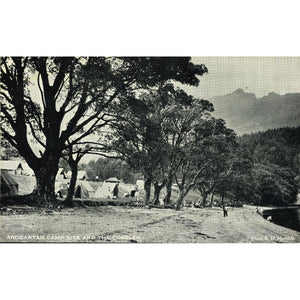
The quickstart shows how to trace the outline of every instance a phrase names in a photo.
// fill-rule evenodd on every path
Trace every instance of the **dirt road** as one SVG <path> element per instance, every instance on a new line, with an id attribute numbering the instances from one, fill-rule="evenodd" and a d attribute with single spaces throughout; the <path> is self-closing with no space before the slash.
<path id="1" fill-rule="evenodd" d="M 66 209 L 59 211 L 35 209 L 28 207 L 12 207 L 2 213 L 0 217 L 0 242 L 114 242 L 118 243 L 127 242 L 150 243 L 231 243 L 237 242 L 248 243 L 300 242 L 300 233 L 271 223 L 265 220 L 257 214 L 254 207 L 247 206 L 228 210 L 228 217 L 224 218 L 221 208 L 207 208 L 203 209 L 189 208 L 178 211 L 167 209 L 152 209 L 110 206 L 99 206 L 97 207 L 85 207 Z"/>

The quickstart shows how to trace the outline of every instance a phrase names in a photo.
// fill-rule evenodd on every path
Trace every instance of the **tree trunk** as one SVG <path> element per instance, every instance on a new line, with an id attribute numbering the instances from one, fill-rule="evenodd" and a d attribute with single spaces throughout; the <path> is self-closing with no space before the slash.
<path id="1" fill-rule="evenodd" d="M 215 190 L 214 188 L 211 193 L 210 206 L 211 207 L 213 207 L 213 201 Z"/>
<path id="2" fill-rule="evenodd" d="M 151 179 L 149 178 L 145 178 L 144 184 L 145 198 L 145 205 L 148 205 L 150 202 L 151 186 Z"/>
<path id="3" fill-rule="evenodd" d="M 164 199 L 165 206 L 166 205 L 170 205 L 171 201 L 172 187 L 172 178 L 168 178 L 168 180 L 166 186 L 166 195 Z"/>
<path id="4" fill-rule="evenodd" d="M 185 204 L 185 198 L 187 194 L 188 194 L 190 190 L 193 186 L 193 184 L 191 184 L 186 187 L 182 187 L 180 190 L 179 194 L 177 198 L 175 206 L 177 210 L 180 209 L 181 206 Z"/>
<path id="5" fill-rule="evenodd" d="M 185 196 L 186 196 L 187 192 L 185 189 L 181 189 L 178 196 L 176 200 L 176 202 L 175 206 L 177 210 L 180 209 L 181 205 L 182 206 Z"/>
<path id="6" fill-rule="evenodd" d="M 235 205 L 236 199 L 233 197 L 232 198 L 232 205 L 231 203 L 232 209 Z"/>
<path id="7" fill-rule="evenodd" d="M 208 195 L 206 191 L 201 191 L 202 201 L 202 206 L 205 207 L 206 205 L 207 197 Z"/>
<path id="8" fill-rule="evenodd" d="M 158 182 L 154 182 L 154 196 L 152 202 L 155 205 L 159 205 L 159 197 L 160 191 Z"/>
<path id="9" fill-rule="evenodd" d="M 73 206 L 73 199 L 75 191 L 76 184 L 77 178 L 78 169 L 78 165 L 75 161 L 75 163 L 71 163 L 69 160 L 69 166 L 70 164 L 72 174 L 71 177 L 70 184 L 68 188 L 68 193 L 65 201 L 65 205 L 69 206 Z"/>
<path id="10" fill-rule="evenodd" d="M 165 182 L 163 182 L 163 183 L 159 185 L 160 184 L 156 181 L 154 184 L 154 194 L 153 201 L 152 201 L 154 205 L 158 205 L 160 204 L 159 199 L 160 193 L 162 189 L 165 185 Z"/>
<path id="11" fill-rule="evenodd" d="M 48 204 L 57 202 L 57 200 L 55 194 L 55 180 L 58 170 L 58 160 L 56 165 L 55 163 L 52 164 L 48 162 L 42 164 L 41 163 L 39 167 L 34 169 L 35 174 L 36 178 L 36 189 L 34 193 L 34 197 L 35 195 L 38 197 L 37 202 L 39 204 Z"/>

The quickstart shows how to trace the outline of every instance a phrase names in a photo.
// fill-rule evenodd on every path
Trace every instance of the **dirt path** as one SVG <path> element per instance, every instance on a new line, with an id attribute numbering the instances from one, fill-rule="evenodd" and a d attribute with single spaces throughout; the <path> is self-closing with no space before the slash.
<path id="1" fill-rule="evenodd" d="M 107 206 L 93 207 L 66 209 L 59 211 L 14 208 L 0 216 L 0 241 L 5 242 L 119 242 L 158 243 L 217 243 L 224 242 L 228 243 L 239 242 L 247 243 L 252 242 L 300 242 L 300 233 L 271 223 L 265 220 L 255 212 L 255 207 L 236 208 L 228 211 L 228 217 L 224 218 L 221 208 L 194 209 L 190 208 L 179 211 L 168 209 L 150 209 Z"/>

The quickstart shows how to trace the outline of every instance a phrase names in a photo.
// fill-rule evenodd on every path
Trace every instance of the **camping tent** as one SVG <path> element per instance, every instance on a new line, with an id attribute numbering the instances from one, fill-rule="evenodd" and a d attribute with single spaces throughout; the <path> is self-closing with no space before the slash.
<path id="1" fill-rule="evenodd" d="M 56 180 L 63 179 L 67 179 L 66 173 L 65 172 L 63 168 L 59 168 L 56 176 Z"/>
<path id="2" fill-rule="evenodd" d="M 22 162 L 23 171 L 24 175 L 31 176 L 35 176 L 34 172 L 29 166 L 26 162 Z"/>
<path id="3" fill-rule="evenodd" d="M 17 160 L 1 160 L 0 163 L 1 170 L 5 170 L 9 172 L 9 173 L 21 175 L 23 173 L 23 169 L 22 162 Z"/>
<path id="4" fill-rule="evenodd" d="M 76 185 L 74 197 L 77 198 L 93 198 L 94 194 L 94 190 L 93 189 L 89 183 L 85 181 L 78 181 L 78 184 Z"/>
<path id="5" fill-rule="evenodd" d="M 80 170 L 79 172 L 78 170 L 77 177 L 79 180 L 87 180 L 89 179 L 87 175 L 87 172 L 83 170 Z M 71 179 L 71 176 L 70 177 Z"/>
<path id="6" fill-rule="evenodd" d="M 2 170 L 1 173 L 1 195 L 17 195 L 18 193 L 18 184 L 10 175 L 8 171 Z"/>
<path id="7" fill-rule="evenodd" d="M 144 188 L 144 180 L 138 180 L 136 181 L 136 185 L 138 189 L 139 190 L 143 190 Z"/>
<path id="8" fill-rule="evenodd" d="M 68 189 L 69 187 L 67 183 L 65 182 L 60 182 L 56 181 L 55 184 L 55 192 L 58 197 L 66 197 L 68 193 Z"/>
<path id="9" fill-rule="evenodd" d="M 94 195 L 94 198 L 111 198 L 115 196 L 116 198 L 118 195 L 118 183 L 106 182 L 104 182 L 96 191 Z"/>
<path id="10" fill-rule="evenodd" d="M 131 184 L 120 183 L 118 189 L 119 187 L 119 191 L 120 195 L 124 195 L 128 194 L 126 195 L 131 196 L 133 197 L 137 189 L 137 187 L 135 185 Z"/>

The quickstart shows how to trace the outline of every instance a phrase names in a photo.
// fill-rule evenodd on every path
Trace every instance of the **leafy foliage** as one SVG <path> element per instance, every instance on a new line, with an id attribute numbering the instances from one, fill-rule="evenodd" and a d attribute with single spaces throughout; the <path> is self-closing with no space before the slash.
<path id="1" fill-rule="evenodd" d="M 299 159 L 300 147 L 300 127 L 296 128 L 282 128 L 269 130 L 265 132 L 260 132 L 255 134 L 240 136 L 239 141 L 241 148 L 247 149 L 252 154 L 252 158 L 254 165 L 251 172 L 247 177 L 247 183 L 249 186 L 249 192 L 245 198 L 245 202 L 263 205 L 284 205 L 295 202 L 299 187 L 299 182 L 297 182 L 297 175 L 300 169 Z"/>
<path id="2" fill-rule="evenodd" d="M 88 163 L 85 167 L 86 168 L 88 177 L 92 180 L 96 180 L 97 175 L 99 181 L 103 181 L 111 177 L 116 177 L 121 180 L 122 180 L 126 183 L 134 183 L 135 181 L 134 173 L 129 167 L 126 162 L 119 159 L 107 158 L 100 158 L 97 160 L 93 160 Z"/>
<path id="3" fill-rule="evenodd" d="M 267 131 L 249 135 L 244 135 L 239 138 L 241 146 L 247 147 L 253 155 L 254 160 L 258 163 L 270 163 L 275 164 L 282 167 L 287 167 L 292 169 L 299 174 L 300 170 L 300 127 L 295 128 L 283 128 L 268 130 Z"/>

